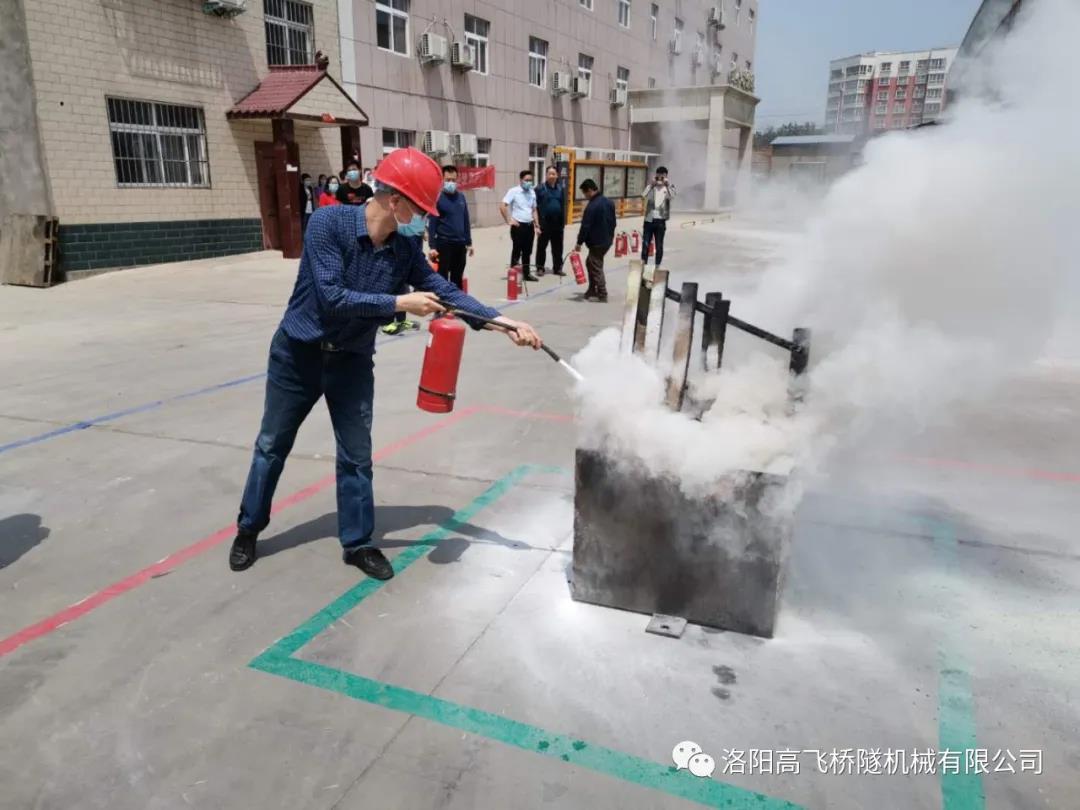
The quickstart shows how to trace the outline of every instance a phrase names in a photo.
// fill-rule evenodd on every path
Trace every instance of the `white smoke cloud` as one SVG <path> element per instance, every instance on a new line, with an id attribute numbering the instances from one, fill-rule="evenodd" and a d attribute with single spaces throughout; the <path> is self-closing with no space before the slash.
<path id="1" fill-rule="evenodd" d="M 956 403 L 984 395 L 1010 376 L 1035 364 L 1063 315 L 1070 314 L 1080 248 L 1080 153 L 1071 137 L 1080 124 L 1080 109 L 1071 101 L 1080 71 L 1071 53 L 1072 40 L 1080 29 L 1080 5 L 1066 0 L 1042 0 L 1023 12 L 1012 35 L 991 47 L 974 83 L 995 89 L 992 99 L 969 94 L 954 105 L 942 125 L 886 135 L 867 144 L 864 164 L 836 182 L 801 235 L 770 268 L 752 297 L 736 301 L 739 316 L 784 335 L 795 325 L 812 327 L 814 339 L 807 402 L 794 418 L 787 416 L 785 366 L 761 352 L 735 362 L 722 373 L 698 381 L 696 396 L 717 399 L 700 422 L 664 410 L 661 375 L 636 358 L 615 359 L 615 339 L 602 333 L 575 360 L 589 379 L 581 388 L 584 436 L 695 488 L 738 469 L 812 468 L 836 445 L 874 432 L 909 430 Z"/>

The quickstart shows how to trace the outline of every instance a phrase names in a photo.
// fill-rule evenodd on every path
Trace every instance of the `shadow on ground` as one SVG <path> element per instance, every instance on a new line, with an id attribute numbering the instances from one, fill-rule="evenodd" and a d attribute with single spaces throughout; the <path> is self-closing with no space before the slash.
<path id="1" fill-rule="evenodd" d="M 413 540 L 388 539 L 390 535 L 418 527 L 436 527 L 449 524 L 455 511 L 445 506 L 425 505 L 421 506 L 376 506 L 374 543 L 384 549 L 400 548 L 415 545 Z M 453 529 L 454 535 L 445 538 L 433 546 L 428 558 L 432 562 L 442 564 L 456 562 L 472 542 L 491 543 L 518 550 L 534 549 L 529 544 L 506 537 L 496 532 L 467 523 L 456 523 Z M 328 538 L 337 538 L 337 512 L 332 512 L 298 525 L 259 543 L 259 557 L 264 558 L 309 543 Z"/>
<path id="2" fill-rule="evenodd" d="M 42 525 L 41 516 L 25 513 L 0 519 L 0 570 L 12 564 L 43 541 L 50 534 L 50 530 Z"/>

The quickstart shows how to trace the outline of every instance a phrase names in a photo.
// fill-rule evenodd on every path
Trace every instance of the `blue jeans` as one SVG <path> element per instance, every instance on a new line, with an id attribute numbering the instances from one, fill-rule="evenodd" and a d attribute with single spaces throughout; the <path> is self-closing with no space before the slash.
<path id="1" fill-rule="evenodd" d="M 325 351 L 319 345 L 293 340 L 280 327 L 271 341 L 263 417 L 242 499 L 238 521 L 239 529 L 257 534 L 268 525 L 272 500 L 279 478 L 300 426 L 316 402 L 325 395 L 335 435 L 337 456 L 336 475 L 339 535 L 342 546 L 347 550 L 369 543 L 374 529 L 374 507 L 372 483 L 371 434 L 374 388 L 372 355 Z"/>
<path id="2" fill-rule="evenodd" d="M 666 220 L 660 219 L 644 222 L 643 231 L 643 239 L 641 261 L 647 265 L 648 261 L 650 241 L 655 238 L 656 243 L 655 262 L 655 267 L 661 267 L 662 263 L 664 244 L 664 239 L 666 232 Z"/>

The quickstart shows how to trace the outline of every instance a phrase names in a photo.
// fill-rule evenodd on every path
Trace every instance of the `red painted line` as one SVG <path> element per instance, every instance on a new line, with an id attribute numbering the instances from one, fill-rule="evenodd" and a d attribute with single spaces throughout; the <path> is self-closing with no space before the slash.
<path id="1" fill-rule="evenodd" d="M 1031 468 L 1024 468 L 985 464 L 960 460 L 901 455 L 896 457 L 900 462 L 944 469 L 966 470 L 1007 477 L 1021 478 L 1062 483 L 1080 483 L 1080 474 Z"/>
<path id="2" fill-rule="evenodd" d="M 576 417 L 572 414 L 549 412 L 526 411 L 510 409 L 497 406 L 481 406 L 479 410 L 485 413 L 540 420 L 563 422 L 570 422 L 574 421 Z"/>
<path id="3" fill-rule="evenodd" d="M 185 562 L 221 544 L 235 534 L 235 525 L 229 525 L 126 577 L 42 620 L 0 640 L 0 658 L 26 644 L 51 633 L 61 627 L 84 616 L 102 605 L 160 575 L 169 572 Z M 466 408 L 380 449 L 373 454 L 373 461 L 382 460 L 478 413 L 482 407 Z M 334 483 L 336 476 L 330 475 L 275 502 L 270 512 L 274 514 L 308 499 Z"/>

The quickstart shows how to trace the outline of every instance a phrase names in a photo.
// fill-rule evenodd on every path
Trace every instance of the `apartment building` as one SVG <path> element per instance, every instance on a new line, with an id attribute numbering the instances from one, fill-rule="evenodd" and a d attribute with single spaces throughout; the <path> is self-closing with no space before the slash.
<path id="1" fill-rule="evenodd" d="M 445 152 L 447 141 L 466 154 L 444 157 L 473 165 L 493 165 L 497 172 L 495 189 L 471 191 L 473 214 L 479 225 L 500 222 L 496 204 L 524 167 L 538 172 L 552 160 L 555 145 L 603 150 L 627 150 L 658 146 L 655 138 L 642 145 L 631 141 L 630 112 L 634 90 L 726 86 L 734 73 L 753 76 L 758 0 L 682 0 L 678 2 L 631 0 L 376 0 L 369 2 L 342 2 L 338 5 L 343 85 L 370 116 L 374 125 L 361 131 L 362 154 L 368 164 L 394 148 L 409 145 Z M 705 165 L 704 152 L 685 162 L 688 169 Z M 679 177 L 687 185 L 693 178 Z"/>
<path id="2" fill-rule="evenodd" d="M 923 51 L 866 53 L 831 61 L 825 119 L 825 132 L 861 135 L 889 129 L 901 129 L 936 120 L 945 108 L 948 74 L 957 53 L 957 47 L 947 47 Z"/>

